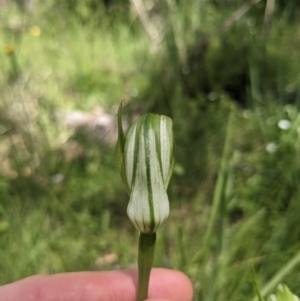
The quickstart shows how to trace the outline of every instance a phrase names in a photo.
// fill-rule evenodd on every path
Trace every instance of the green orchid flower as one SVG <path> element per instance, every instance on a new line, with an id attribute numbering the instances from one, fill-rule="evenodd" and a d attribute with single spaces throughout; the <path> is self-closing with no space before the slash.
<path id="1" fill-rule="evenodd" d="M 276 290 L 275 294 L 271 294 L 267 299 L 267 301 L 298 301 L 300 300 L 298 296 L 294 295 L 287 286 L 283 284 L 279 284 Z"/>
<path id="2" fill-rule="evenodd" d="M 156 232 L 167 218 L 169 214 L 169 201 L 167 193 L 167 189 L 173 169 L 174 163 L 174 140 L 172 128 L 172 120 L 167 116 L 152 114 L 143 115 L 140 119 L 131 126 L 126 138 L 123 131 L 121 113 L 123 102 L 122 100 L 118 112 L 118 130 L 119 134 L 116 149 L 116 161 L 130 198 L 127 209 L 128 216 L 136 228 L 140 231 L 139 242 L 138 269 L 139 269 L 138 278 L 137 301 L 141 301 L 147 299 L 150 274 L 153 262 L 154 252 L 156 240 Z"/>
<path id="3" fill-rule="evenodd" d="M 127 213 L 134 226 L 142 233 L 151 233 L 156 232 L 167 218 L 169 214 L 169 203 L 168 196 L 166 191 L 172 174 L 174 163 L 174 141 L 172 127 L 172 121 L 169 117 L 162 115 L 150 114 L 144 115 L 130 127 L 126 139 L 123 132 L 121 116 L 122 102 L 119 107 L 118 118 L 118 124 L 119 136 L 116 151 L 116 156 L 121 175 L 130 196 Z"/>

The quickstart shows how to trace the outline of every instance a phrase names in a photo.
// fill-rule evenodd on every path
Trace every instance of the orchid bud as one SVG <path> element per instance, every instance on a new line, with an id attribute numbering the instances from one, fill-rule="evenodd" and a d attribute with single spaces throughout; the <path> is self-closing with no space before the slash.
<path id="1" fill-rule="evenodd" d="M 161 115 L 151 114 L 144 115 L 135 123 L 131 126 L 125 139 L 120 122 L 121 107 L 120 105 L 119 116 L 119 137 L 116 152 L 118 165 L 121 171 L 121 174 L 129 193 L 130 197 L 127 212 L 130 219 L 136 228 L 143 233 L 152 233 L 156 232 L 167 218 L 169 214 L 169 202 L 166 190 L 171 176 L 174 164 L 174 144 L 172 126 L 172 121 L 169 117 Z"/>
<path id="2" fill-rule="evenodd" d="M 267 301 L 298 301 L 300 300 L 298 296 L 294 295 L 287 286 L 283 284 L 279 284 L 276 290 L 275 294 L 271 294 L 267 299 Z"/>

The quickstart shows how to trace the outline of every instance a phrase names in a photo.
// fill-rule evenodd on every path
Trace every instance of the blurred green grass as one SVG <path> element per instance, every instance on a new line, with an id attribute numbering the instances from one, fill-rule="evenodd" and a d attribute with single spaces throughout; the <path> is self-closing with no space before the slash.
<path id="1" fill-rule="evenodd" d="M 299 94 L 299 9 L 295 9 L 296 0 L 285 4 L 278 1 L 271 12 L 272 22 L 266 19 L 267 1 L 259 1 L 254 5 L 246 1 L 149 1 L 146 11 L 149 20 L 143 26 L 132 5 L 113 1 L 107 6 L 102 2 L 96 6 L 94 1 L 78 1 L 76 8 L 53 1 L 34 3 L 33 9 L 21 9 L 13 2 L 1 7 L 0 68 L 0 283 L 4 284 L 33 274 L 102 269 L 129 268 L 136 266 L 137 234 L 126 216 L 127 197 L 114 161 L 114 146 L 97 140 L 92 133 L 77 131 L 67 128 L 57 116 L 59 112 L 72 111 L 95 112 L 99 106 L 112 115 L 121 97 L 127 98 L 126 112 L 129 120 L 149 111 L 172 116 L 174 123 L 177 152 L 177 165 L 170 186 L 171 216 L 158 235 L 155 265 L 179 269 L 188 274 L 194 283 L 196 300 L 242 300 L 255 297 L 252 268 L 263 293 L 270 294 L 279 282 L 284 282 L 299 296 L 300 271 L 298 261 L 300 229 L 298 221 L 300 209 L 299 196 Z M 235 19 L 233 14 L 248 6 L 249 10 Z M 159 32 L 159 39 L 147 31 L 147 25 Z M 102 259 L 109 254 L 117 255 L 112 262 Z M 74 145 L 78 153 L 71 150 Z"/>

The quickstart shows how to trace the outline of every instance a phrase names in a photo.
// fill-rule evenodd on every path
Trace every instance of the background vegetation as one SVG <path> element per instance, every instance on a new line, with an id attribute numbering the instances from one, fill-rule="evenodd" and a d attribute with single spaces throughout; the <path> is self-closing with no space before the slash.
<path id="1" fill-rule="evenodd" d="M 37 273 L 51 273 L 84 270 L 98 270 L 136 267 L 137 234 L 126 215 L 127 196 L 114 162 L 114 134 L 107 140 L 102 139 L 100 126 L 72 128 L 66 126 L 66 116 L 88 116 L 93 121 L 103 109 L 112 119 L 121 96 L 127 99 L 126 113 L 129 123 L 141 114 L 151 111 L 173 117 L 177 151 L 177 163 L 170 187 L 171 216 L 159 234 L 155 265 L 179 269 L 187 273 L 194 283 L 196 300 L 242 300 L 255 298 L 255 281 L 264 296 L 269 295 L 280 281 L 286 283 L 295 294 L 300 294 L 300 233 L 299 218 L 300 142 L 300 73 L 300 10 L 297 0 L 213 0 L 119 1 L 115 0 L 46 1 L 2 1 L 0 8 L 0 71 L 0 285 Z"/>

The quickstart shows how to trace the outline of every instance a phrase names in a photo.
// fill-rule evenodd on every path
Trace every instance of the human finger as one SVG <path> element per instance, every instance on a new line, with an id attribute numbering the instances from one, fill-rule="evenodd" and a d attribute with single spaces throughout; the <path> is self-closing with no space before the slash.
<path id="1" fill-rule="evenodd" d="M 134 301 L 136 297 L 137 277 L 137 270 L 121 270 L 119 271 L 97 272 L 85 272 L 67 273 L 51 275 L 40 275 L 34 276 L 0 287 L 0 300 L 13 301 L 75 301 L 79 300 L 92 301 Z M 163 298 L 178 301 L 191 301 L 192 297 L 192 287 L 190 281 L 183 273 L 176 271 L 164 269 L 156 269 L 152 269 L 149 288 L 149 298 Z"/>

